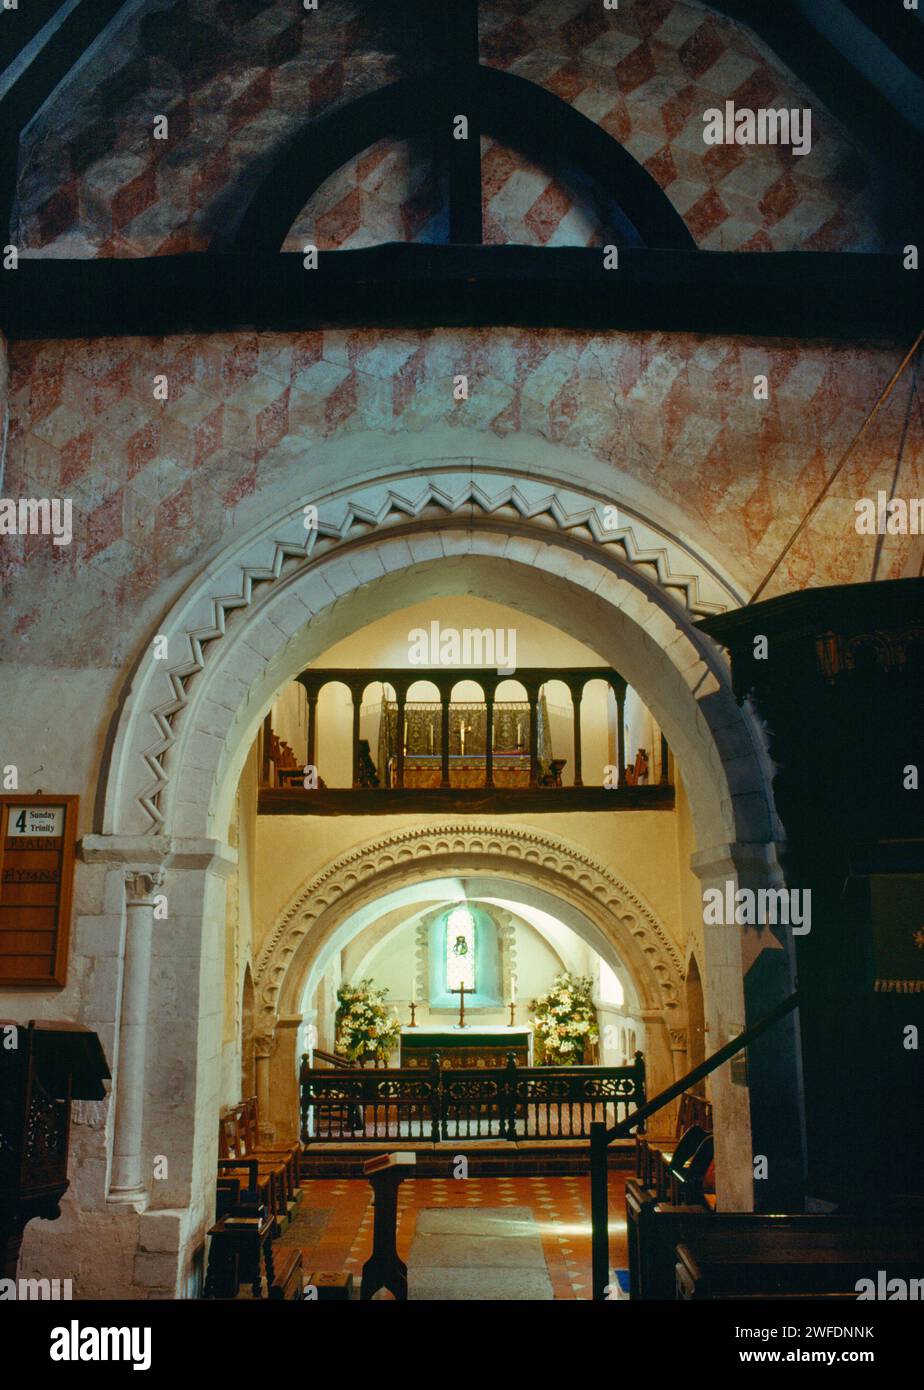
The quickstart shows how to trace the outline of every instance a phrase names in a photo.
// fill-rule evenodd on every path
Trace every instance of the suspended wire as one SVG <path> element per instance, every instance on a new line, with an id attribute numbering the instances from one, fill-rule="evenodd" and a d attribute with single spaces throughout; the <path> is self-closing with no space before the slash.
<path id="1" fill-rule="evenodd" d="M 802 532 L 818 510 L 835 481 L 882 408 L 886 404 L 905 369 L 924 340 L 924 329 L 922 329 L 877 400 L 856 434 L 839 460 L 835 468 L 791 537 L 748 601 L 748 606 L 754 603 L 763 592 Z"/>

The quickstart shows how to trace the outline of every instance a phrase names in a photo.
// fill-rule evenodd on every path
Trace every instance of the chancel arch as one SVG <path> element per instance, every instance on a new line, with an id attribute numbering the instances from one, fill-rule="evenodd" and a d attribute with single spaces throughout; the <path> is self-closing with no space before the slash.
<path id="1" fill-rule="evenodd" d="M 261 724 L 280 691 L 342 638 L 427 596 L 475 595 L 533 614 L 586 642 L 635 689 L 667 736 L 683 776 L 692 819 L 694 870 L 704 883 L 745 875 L 756 886 L 777 880 L 769 767 L 759 731 L 735 701 L 723 655 L 692 626 L 694 617 L 735 606 L 740 599 L 718 565 L 635 512 L 625 512 L 618 532 L 605 528 L 603 497 L 471 462 L 466 471 L 444 460 L 409 481 L 400 474 L 330 494 L 318 504 L 318 528 L 306 537 L 300 498 L 214 560 L 157 626 L 169 641 L 170 662 L 141 660 L 121 706 L 100 798 L 104 833 L 85 840 L 84 857 L 99 863 L 153 864 L 167 869 L 176 925 L 201 952 L 225 889 L 228 829 L 240 780 Z M 711 1038 L 719 1046 L 764 999 L 746 1007 L 739 940 L 716 933 L 706 952 Z M 719 1137 L 724 1205 L 747 1206 L 753 1201 L 750 1168 L 740 1160 L 751 1141 L 747 1090 L 716 1083 L 716 1100 L 729 1119 Z M 287 971 L 281 962 L 261 957 L 258 972 L 258 1057 L 288 1057 L 293 1072 L 300 1018 L 296 994 L 271 1012 L 265 1005 Z M 188 1080 L 204 1135 L 214 1126 L 208 1056 L 202 1051 Z M 205 1201 L 208 1165 L 190 1166 L 167 1199 Z M 660 973 L 628 958 L 652 1009 L 662 1010 Z M 198 1027 L 209 1007 L 204 974 L 188 983 L 190 1027 Z M 268 1113 L 269 1089 L 258 1086 L 263 1114 Z M 683 996 L 668 969 L 677 1009 Z M 352 887 L 350 866 L 337 895 Z M 529 863 L 530 878 L 543 871 L 539 861 Z M 565 876 L 555 891 L 569 899 Z"/>
<path id="2" fill-rule="evenodd" d="M 686 1026 L 681 957 L 673 938 L 641 895 L 593 858 L 557 836 L 503 822 L 474 826 L 460 824 L 406 830 L 369 842 L 332 863 L 302 886 L 273 927 L 257 963 L 256 982 L 261 1035 L 281 1039 L 283 1045 L 265 1048 L 263 1064 L 273 1076 L 263 1089 L 275 1099 L 274 1122 L 291 1126 L 296 1112 L 294 1030 L 331 960 L 360 933 L 394 909 L 439 901 L 497 899 L 544 911 L 579 935 L 613 970 L 628 976 L 642 1017 L 648 1020 L 651 1085 L 661 1089 L 673 1079 L 670 1032 Z"/>

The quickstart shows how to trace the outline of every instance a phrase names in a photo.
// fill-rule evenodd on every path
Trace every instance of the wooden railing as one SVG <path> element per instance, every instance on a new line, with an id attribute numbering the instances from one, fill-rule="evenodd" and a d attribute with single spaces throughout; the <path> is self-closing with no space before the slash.
<path id="1" fill-rule="evenodd" d="M 300 1078 L 302 1142 L 354 1143 L 411 1140 L 437 1144 L 440 1140 L 501 1139 L 513 1142 L 532 1139 L 571 1140 L 589 1139 L 595 1121 L 605 1127 L 623 1119 L 645 1102 L 645 1068 L 641 1052 L 631 1064 L 619 1067 L 519 1067 L 511 1054 L 504 1068 L 444 1069 L 435 1054 L 428 1069 L 384 1069 L 331 1072 L 303 1065 Z"/>
<path id="2" fill-rule="evenodd" d="M 358 1064 L 348 1058 L 337 1053 L 333 1053 L 314 1047 L 312 1054 L 313 1061 L 320 1061 L 332 1067 L 342 1070 L 358 1070 Z M 304 1054 L 302 1059 L 304 1064 L 308 1054 Z"/>
<path id="3" fill-rule="evenodd" d="M 747 1047 L 766 1031 L 798 1007 L 798 992 L 793 992 L 762 1019 L 726 1044 L 709 1058 L 610 1128 L 603 1122 L 592 1122 L 590 1140 L 592 1254 L 592 1299 L 602 1301 L 609 1281 L 609 1202 L 607 1168 L 607 1148 L 615 1139 L 627 1137 L 631 1131 L 643 1126 L 647 1119 Z"/>
<path id="4" fill-rule="evenodd" d="M 267 719 L 264 726 L 259 811 L 264 814 L 352 814 L 360 792 L 365 815 L 435 809 L 489 809 L 496 804 L 510 810 L 672 810 L 674 802 L 669 750 L 662 734 L 655 749 L 626 747 L 627 681 L 609 667 L 522 667 L 508 673 L 494 668 L 461 666 L 388 668 L 310 668 L 296 677 L 306 692 L 305 756 L 278 737 Z M 351 772 L 340 762 L 338 777 L 349 777 L 349 786 L 328 786 L 324 779 L 335 736 L 328 730 L 319 767 L 319 699 L 331 684 L 348 690 L 352 711 L 351 726 L 336 735 L 347 742 L 340 754 L 350 753 Z M 612 696 L 614 744 L 601 761 L 598 747 L 589 769 L 582 753 L 582 711 L 588 703 L 586 689 L 603 682 Z M 556 718 L 554 739 L 545 694 L 550 683 L 568 688 L 571 719 L 563 708 Z M 460 683 L 480 688 L 481 699 L 453 700 L 453 693 Z M 364 711 L 363 698 L 370 686 L 381 695 L 374 712 Z M 499 699 L 512 679 L 522 688 L 519 700 Z M 408 699 L 415 685 L 434 686 L 427 700 Z"/>

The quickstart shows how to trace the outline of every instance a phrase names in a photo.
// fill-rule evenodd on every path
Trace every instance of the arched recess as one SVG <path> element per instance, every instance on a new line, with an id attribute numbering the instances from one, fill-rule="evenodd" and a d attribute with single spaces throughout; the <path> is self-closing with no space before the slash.
<path id="1" fill-rule="evenodd" d="M 657 181 L 605 130 L 558 96 L 516 74 L 482 66 L 477 69 L 477 94 L 481 130 L 545 167 L 580 169 L 613 201 L 631 230 L 631 241 L 646 247 L 695 250 L 695 240 Z M 324 181 L 346 163 L 384 137 L 408 138 L 431 130 L 443 118 L 444 106 L 439 100 L 426 100 L 426 86 L 418 79 L 405 79 L 364 95 L 303 125 L 268 163 L 261 179 L 235 219 L 225 219 L 213 242 L 211 251 L 257 254 L 277 254 L 300 211 Z M 625 230 L 618 240 L 625 244 Z"/>
<path id="2" fill-rule="evenodd" d="M 261 1090 L 276 1125 L 294 1127 L 296 1103 L 294 1042 L 303 1004 L 331 960 L 353 936 L 395 904 L 455 895 L 463 884 L 466 897 L 501 896 L 545 910 L 572 929 L 614 969 L 628 972 L 649 1030 L 649 1085 L 656 1091 L 672 1081 L 671 1034 L 686 1027 L 682 959 L 674 941 L 645 899 L 603 864 L 558 835 L 504 822 L 476 824 L 462 822 L 405 829 L 371 840 L 335 860 L 301 886 L 269 932 L 255 968 L 259 1035 L 276 1043 L 263 1049 Z"/>
<path id="3" fill-rule="evenodd" d="M 685 994 L 688 1034 L 688 1060 L 691 1068 L 697 1066 L 705 1060 L 706 1052 L 704 992 L 701 975 L 695 954 L 691 954 L 687 969 Z M 700 1093 L 704 1092 L 705 1083 L 700 1083 L 697 1089 Z"/>

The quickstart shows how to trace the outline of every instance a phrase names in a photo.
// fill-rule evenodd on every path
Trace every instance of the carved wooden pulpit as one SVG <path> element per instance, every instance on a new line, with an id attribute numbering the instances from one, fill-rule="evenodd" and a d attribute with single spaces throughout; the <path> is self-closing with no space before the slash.
<path id="1" fill-rule="evenodd" d="M 15 1279 L 24 1228 L 32 1218 L 56 1219 L 60 1214 L 60 1200 L 69 1185 L 67 1174 L 71 1100 L 103 1100 L 103 1082 L 111 1075 L 97 1034 L 80 1025 L 57 1021 L 31 1021 L 27 1026 L 0 1020 L 0 1246 L 4 1278 Z"/>

